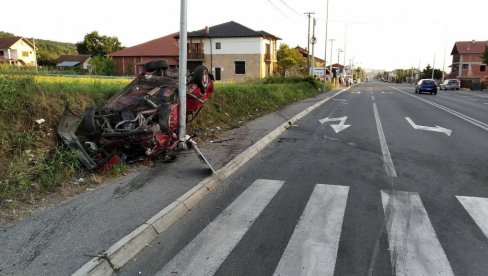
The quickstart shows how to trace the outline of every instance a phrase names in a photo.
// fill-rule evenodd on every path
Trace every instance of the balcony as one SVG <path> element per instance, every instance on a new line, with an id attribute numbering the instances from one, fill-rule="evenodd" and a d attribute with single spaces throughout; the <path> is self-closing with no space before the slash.
<path id="1" fill-rule="evenodd" d="M 187 55 L 187 59 L 190 60 L 204 60 L 204 53 L 192 53 L 188 52 Z"/>

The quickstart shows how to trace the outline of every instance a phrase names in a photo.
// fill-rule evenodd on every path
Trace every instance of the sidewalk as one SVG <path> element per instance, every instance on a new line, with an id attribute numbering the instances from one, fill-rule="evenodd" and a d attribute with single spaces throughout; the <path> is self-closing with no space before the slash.
<path id="1" fill-rule="evenodd" d="M 253 153 L 257 153 L 256 145 L 258 141 L 263 147 L 296 120 L 335 95 L 337 91 L 331 91 L 286 107 L 276 112 L 259 118 L 239 128 L 224 133 L 213 143 L 198 146 L 218 173 L 211 177 L 209 169 L 199 161 L 193 151 L 180 152 L 176 162 L 172 163 L 157 164 L 139 169 L 104 186 L 53 207 L 15 225 L 0 230 L 0 275 L 69 275 L 77 272 L 86 272 L 96 267 L 103 272 L 111 273 L 113 267 L 121 266 L 145 245 L 144 240 L 149 240 L 173 223 L 161 213 L 169 214 L 164 210 L 176 211 L 180 216 L 191 210 L 205 194 L 210 188 L 201 185 L 207 183 L 216 186 L 244 162 L 253 157 L 248 150 L 252 145 Z M 96 256 L 109 255 L 110 263 Z M 189 202 L 182 200 L 187 194 Z"/>

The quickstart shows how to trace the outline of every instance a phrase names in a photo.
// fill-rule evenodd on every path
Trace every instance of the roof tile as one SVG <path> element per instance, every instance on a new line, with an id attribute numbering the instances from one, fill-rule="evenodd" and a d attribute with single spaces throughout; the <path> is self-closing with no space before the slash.
<path id="1" fill-rule="evenodd" d="M 174 36 L 178 33 L 174 33 L 169 35 L 162 37 L 140 44 L 120 50 L 110 54 L 110 56 L 115 57 L 122 57 L 145 56 L 179 56 L 179 47 L 178 42 Z"/>

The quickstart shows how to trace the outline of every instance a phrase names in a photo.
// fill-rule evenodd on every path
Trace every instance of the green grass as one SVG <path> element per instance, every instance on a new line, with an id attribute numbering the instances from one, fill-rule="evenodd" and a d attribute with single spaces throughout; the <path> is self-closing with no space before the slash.
<path id="1" fill-rule="evenodd" d="M 0 149 L 2 153 L 0 160 L 0 201 L 7 198 L 21 200 L 56 189 L 74 181 L 78 177 L 87 174 L 71 151 L 60 145 L 55 131 L 64 110 L 65 106 L 80 114 L 86 106 L 93 104 L 101 105 L 124 86 L 129 80 L 116 80 L 112 81 L 83 78 L 73 78 L 14 74 L 16 75 L 0 74 Z M 188 125 L 188 133 L 199 133 L 201 139 L 211 138 L 214 133 L 210 130 L 218 125 L 223 130 L 237 127 L 255 118 L 279 109 L 287 104 L 320 94 L 321 84 L 311 78 L 271 78 L 263 80 L 239 84 L 216 83 L 213 97 L 208 101 L 196 119 Z M 128 171 L 129 167 L 124 164 L 118 164 L 103 174 L 109 176 L 119 175 Z M 37 119 L 44 119 L 45 123 L 37 124 Z"/>

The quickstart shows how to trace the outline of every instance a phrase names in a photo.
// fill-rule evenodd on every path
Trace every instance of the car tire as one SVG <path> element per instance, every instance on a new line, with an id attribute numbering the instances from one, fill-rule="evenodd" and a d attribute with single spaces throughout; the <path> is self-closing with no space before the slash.
<path id="1" fill-rule="evenodd" d="M 96 118 L 100 113 L 97 107 L 95 106 L 90 106 L 85 109 L 83 118 L 81 124 L 82 130 L 85 136 L 90 139 L 95 138 L 99 135 L 101 134 L 100 122 Z"/>
<path id="2" fill-rule="evenodd" d="M 209 83 L 210 78 L 208 70 L 205 66 L 197 66 L 197 67 L 194 72 L 192 78 L 192 82 L 197 85 L 200 89 L 202 93 L 205 93 L 205 91 Z"/>
<path id="3" fill-rule="evenodd" d="M 144 64 L 144 68 L 145 72 L 149 72 L 154 71 L 159 69 L 166 70 L 170 67 L 169 66 L 167 60 L 162 59 L 162 60 L 151 61 Z"/>

